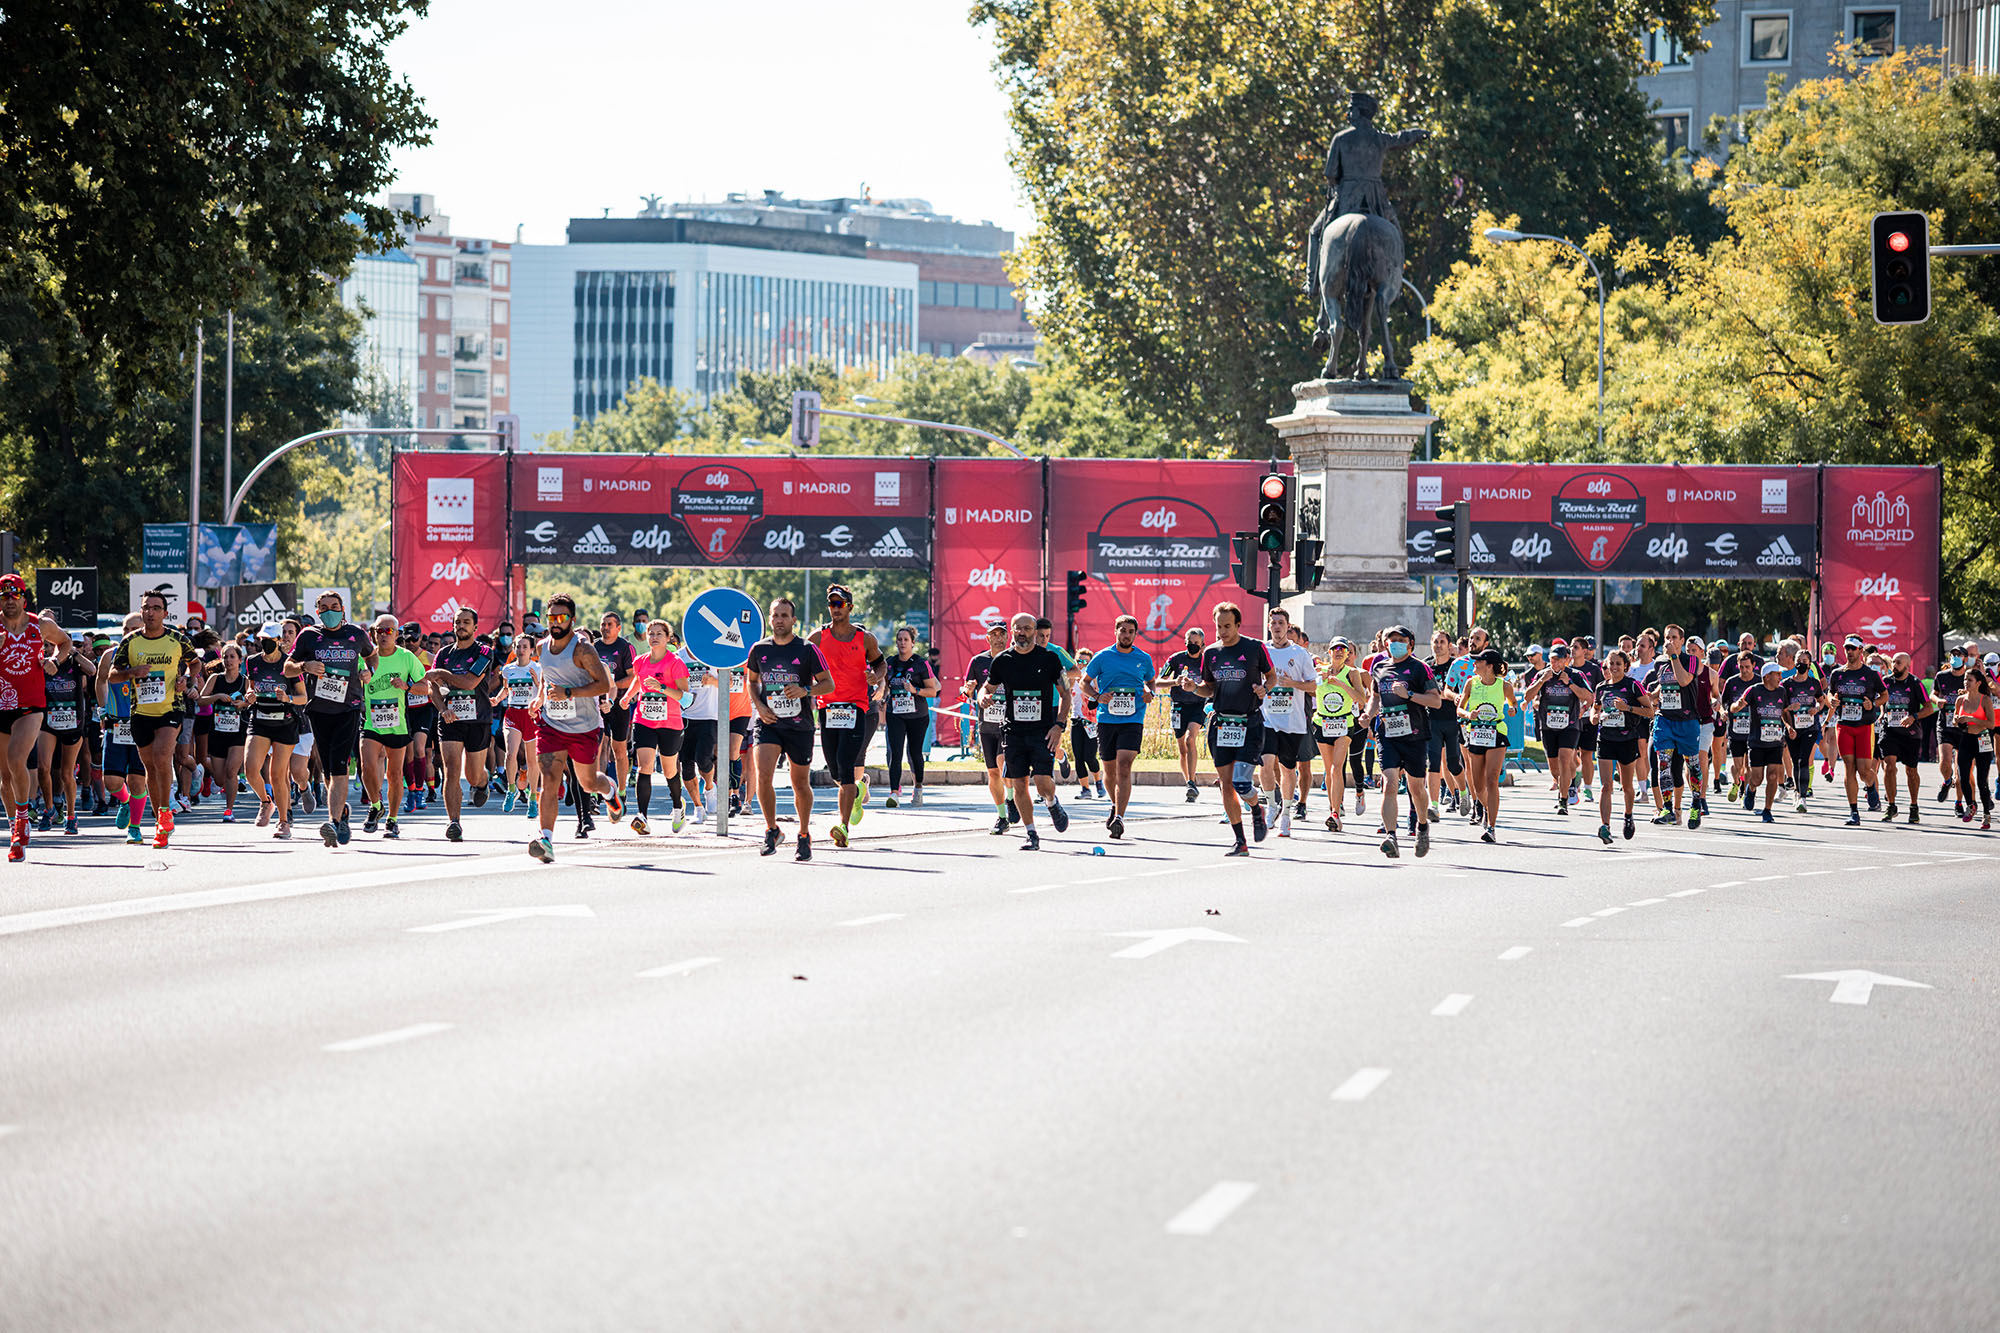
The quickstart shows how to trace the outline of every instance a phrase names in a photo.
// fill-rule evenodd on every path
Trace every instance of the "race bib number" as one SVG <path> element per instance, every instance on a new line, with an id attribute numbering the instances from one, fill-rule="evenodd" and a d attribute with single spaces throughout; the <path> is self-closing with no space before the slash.
<path id="1" fill-rule="evenodd" d="M 446 715 L 449 720 L 455 722 L 476 722 L 478 715 L 478 704 L 476 696 L 470 694 L 454 693 L 447 698 Z M 553 717 L 553 701 L 550 706 L 550 713 Z"/>
<path id="2" fill-rule="evenodd" d="M 379 734 L 391 734 L 397 729 L 401 719 L 399 701 L 394 699 L 378 699 L 369 701 L 369 729 Z"/>
<path id="3" fill-rule="evenodd" d="M 987 704 L 982 715 L 982 720 L 987 723 L 996 724 L 1004 724 L 1006 717 L 1006 704 L 1000 700 Z"/>
<path id="4" fill-rule="evenodd" d="M 344 703 L 347 699 L 347 678 L 330 671 L 317 678 L 314 687 L 314 697 L 324 702 Z"/>
<path id="5" fill-rule="evenodd" d="M 1748 736 L 1750 730 L 1750 720 L 1747 714 L 1739 713 L 1731 717 L 1731 734 Z"/>
<path id="6" fill-rule="evenodd" d="M 639 716 L 641 721 L 651 724 L 664 724 L 670 720 L 671 701 L 664 696 L 648 694 L 641 696 L 639 703 Z"/>
<path id="7" fill-rule="evenodd" d="M 766 702 L 773 715 L 781 719 L 795 719 L 800 716 L 802 700 L 794 698 L 787 698 L 780 694 L 768 696 Z"/>
<path id="8" fill-rule="evenodd" d="M 1602 711 L 1599 724 L 1601 731 L 1612 732 L 1622 732 L 1627 726 L 1628 713 L 1608 705 Z"/>
<path id="9" fill-rule="evenodd" d="M 1664 711 L 1680 711 L 1682 707 L 1682 694 L 1681 687 L 1677 684 L 1662 684 L 1660 692 L 1660 708 Z"/>
<path id="10" fill-rule="evenodd" d="M 1340 717 L 1327 717 L 1321 719 L 1321 734 L 1324 739 L 1331 741 L 1347 736 L 1348 727 L 1345 719 Z"/>
<path id="11" fill-rule="evenodd" d="M 1390 738 L 1403 738 L 1412 736 L 1414 731 L 1412 717 L 1407 711 L 1399 710 L 1383 714 L 1383 736 Z"/>
<path id="12" fill-rule="evenodd" d="M 1266 697 L 1266 703 L 1271 710 L 1278 712 L 1289 712 L 1292 706 L 1295 690 L 1291 687 L 1279 687 L 1271 690 Z"/>
<path id="13" fill-rule="evenodd" d="M 1900 729 L 1909 727 L 1912 723 L 1911 715 L 1907 710 L 1898 709 L 1889 712 L 1885 720 L 1888 726 Z"/>
<path id="14" fill-rule="evenodd" d="M 1758 741 L 1761 746 L 1772 746 L 1781 743 L 1783 739 L 1783 725 L 1781 720 L 1765 719 L 1759 721 Z"/>
<path id="15" fill-rule="evenodd" d="M 1992 731 L 1988 730 L 1979 734 L 1976 747 L 1978 753 L 1987 754 L 1994 753 L 1994 736 Z"/>
<path id="16" fill-rule="evenodd" d="M 575 721 L 578 716 L 578 702 L 573 699 L 551 697 L 545 701 L 543 708 L 543 716 L 552 721 Z M 462 720 L 473 720 L 471 717 Z"/>
<path id="17" fill-rule="evenodd" d="M 825 730 L 840 731 L 857 729 L 859 720 L 859 708 L 851 703 L 833 703 L 827 707 L 823 724 Z"/>
<path id="18" fill-rule="evenodd" d="M 1128 719 L 1137 715 L 1137 697 L 1134 691 L 1121 689 L 1110 692 L 1105 699 L 1104 713 L 1107 717 Z"/>
<path id="19" fill-rule="evenodd" d="M 131 724 L 129 719 L 121 719 L 114 724 L 112 738 L 114 743 L 131 747 L 134 743 Z M 1981 737 L 1989 741 L 1991 737 Z"/>
<path id="20" fill-rule="evenodd" d="M 1043 717 L 1043 697 L 1038 693 L 1010 695 L 1010 702 L 1013 712 L 1013 720 L 1017 723 L 1039 723 Z"/>
<path id="21" fill-rule="evenodd" d="M 1571 725 L 1571 708 L 1566 705 L 1551 705 L 1546 710 L 1546 727 L 1552 731 L 1567 731 Z"/>
<path id="22" fill-rule="evenodd" d="M 898 691 L 891 695 L 891 712 L 896 715 L 914 715 L 918 710 L 915 696 L 906 692 Z"/>
<path id="23" fill-rule="evenodd" d="M 508 693 L 508 707 L 516 709 L 524 709 L 530 706 L 534 696 L 535 688 L 532 682 L 510 683 Z"/>
<path id="24" fill-rule="evenodd" d="M 1235 749 L 1244 747 L 1247 742 L 1248 718 L 1241 715 L 1217 715 L 1215 722 L 1215 746 L 1219 749 Z"/>
<path id="25" fill-rule="evenodd" d="M 77 730 L 79 725 L 77 706 L 71 703 L 50 706 L 47 715 L 47 724 L 50 730 L 57 731 Z"/>
<path id="26" fill-rule="evenodd" d="M 1498 744 L 1498 727 L 1492 723 L 1475 723 L 1468 727 L 1469 745 L 1482 748 L 1496 748 Z"/>
<path id="27" fill-rule="evenodd" d="M 1797 705 L 1793 710 L 1794 726 L 1802 729 L 1808 727 L 1811 723 L 1814 710 L 1811 704 Z"/>
<path id="28" fill-rule="evenodd" d="M 237 709 L 228 707 L 218 706 L 213 709 L 213 730 L 218 733 L 233 734 L 239 733 L 242 728 L 242 713 Z"/>
<path id="29" fill-rule="evenodd" d="M 1841 704 L 1840 719 L 1842 723 L 1859 724 L 1862 720 L 1864 708 L 1861 700 L 1849 698 L 1843 700 Z"/>
<path id="30" fill-rule="evenodd" d="M 136 694 L 137 702 L 141 706 L 166 704 L 168 696 L 166 678 L 150 675 L 138 681 Z"/>

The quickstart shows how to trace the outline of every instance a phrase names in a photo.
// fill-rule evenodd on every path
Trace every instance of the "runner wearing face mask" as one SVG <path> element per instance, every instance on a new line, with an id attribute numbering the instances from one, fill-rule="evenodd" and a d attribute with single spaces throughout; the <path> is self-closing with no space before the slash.
<path id="1" fill-rule="evenodd" d="M 1397 857 L 1397 783 L 1407 779 L 1408 793 L 1416 820 L 1416 856 L 1427 856 L 1430 841 L 1425 788 L 1428 742 L 1428 711 L 1443 702 L 1430 668 L 1413 655 L 1414 634 L 1407 626 L 1395 625 L 1385 632 L 1386 658 L 1373 668 L 1370 719 L 1381 748 L 1383 853 L 1392 859 Z"/>
<path id="2" fill-rule="evenodd" d="M 1823 681 L 1819 678 L 1801 644 L 1788 639 L 1778 647 L 1778 662 L 1790 673 L 1783 678 L 1781 684 L 1786 693 L 1788 717 L 1792 728 L 1788 748 L 1797 812 L 1806 813 L 1813 786 L 1814 770 L 1812 756 L 1821 736 L 1821 721 L 1826 712 L 1827 702 Z"/>
<path id="3" fill-rule="evenodd" d="M 1255 767 L 1262 757 L 1262 702 L 1277 681 L 1277 672 L 1263 642 L 1241 636 L 1241 608 L 1231 602 L 1221 602 L 1213 611 L 1218 640 L 1204 651 L 1199 677 L 1185 683 L 1188 689 L 1214 704 L 1208 737 L 1210 752 L 1235 844 L 1229 856 L 1249 856 L 1242 826 L 1243 800 L 1236 788 L 1236 766 L 1240 763 Z M 1268 826 L 1261 804 L 1251 805 L 1255 838 L 1262 842 Z"/>
<path id="4" fill-rule="evenodd" d="M 1981 830 L 1991 830 L 1992 822 L 1995 727 L 2000 724 L 2000 715 L 1996 715 L 1995 672 L 2000 666 L 2000 658 L 1990 656 L 1978 663 L 1968 659 L 1960 692 L 1955 701 L 1955 727 L 1966 739 L 1956 750 L 1958 795 L 1961 821 L 1971 822 L 1976 801 L 1982 813 Z"/>
<path id="5" fill-rule="evenodd" d="M 1736 717 L 1746 718 L 1746 773 L 1742 783 L 1744 810 L 1755 812 L 1758 786 L 1764 787 L 1762 822 L 1774 823 L 1773 804 L 1782 776 L 1784 745 L 1795 734 L 1787 705 L 1790 699 L 1781 684 L 1782 667 L 1774 660 L 1761 665 L 1758 683 L 1741 692 L 1729 708 L 1732 724 Z M 1740 670 L 1749 668 L 1753 660 L 1746 655 L 1739 658 Z"/>
<path id="6" fill-rule="evenodd" d="M 1656 709 L 1654 699 L 1637 679 L 1628 674 L 1632 657 L 1622 648 L 1608 653 L 1604 662 L 1605 680 L 1594 695 L 1598 738 L 1600 841 L 1609 846 L 1613 841 L 1610 825 L 1614 786 L 1623 788 L 1623 837 L 1629 841 L 1635 834 L 1635 783 L 1645 771 L 1641 742 Z"/>
<path id="7" fill-rule="evenodd" d="M 1843 767 L 1850 810 L 1847 826 L 1860 826 L 1859 803 L 1860 787 L 1866 785 L 1871 811 L 1880 807 L 1875 785 L 1874 728 L 1883 694 L 1883 681 L 1877 672 L 1866 664 L 1866 647 L 1860 636 L 1849 635 L 1843 644 L 1848 664 L 1828 673 L 1827 688 L 1833 699 L 1837 750 Z"/>
<path id="8" fill-rule="evenodd" d="M 347 797 L 349 772 L 359 750 L 363 689 L 379 663 L 377 647 L 365 630 L 347 621 L 341 595 L 328 590 L 315 601 L 318 624 L 302 630 L 290 654 L 286 672 L 305 677 L 308 694 L 307 714 L 313 719 L 314 747 L 320 757 L 328 791 L 327 816 L 319 831 L 327 848 L 347 845 L 350 837 L 350 812 Z"/>
<path id="9" fill-rule="evenodd" d="M 1910 654 L 1898 651 L 1890 660 L 1890 674 L 1883 684 L 1882 733 L 1880 741 L 1887 801 L 1883 822 L 1893 822 L 1897 814 L 1897 766 L 1902 765 L 1910 806 L 1906 820 L 1910 825 L 1920 823 L 1920 798 L 1918 769 L 1923 756 L 1924 740 L 1923 721 L 1937 710 L 1923 682 L 1912 674 Z"/>
<path id="10" fill-rule="evenodd" d="M 1963 690 L 1967 665 L 1977 659 L 1976 645 L 1964 644 L 1950 648 L 1945 664 L 1932 678 L 1938 721 L 1938 751 L 1939 769 L 1942 781 L 1936 799 L 1940 802 L 1948 799 L 1957 786 L 1957 748 L 1967 740 L 1957 723 L 1956 703 L 1958 694 Z M 1962 806 L 1954 813 L 1962 813 Z"/>
<path id="11" fill-rule="evenodd" d="M 1706 668 L 1686 648 L 1685 632 L 1676 624 L 1665 626 L 1665 653 L 1654 665 L 1651 691 L 1656 712 L 1652 730 L 1654 775 L 1659 791 L 1660 812 L 1652 822 L 1663 825 L 1676 825 L 1680 822 L 1684 786 L 1688 782 L 1687 765 L 1695 764 L 1694 780 L 1698 782 L 1701 751 L 1700 726 L 1696 716 L 1697 671 Z M 1690 828 L 1699 826 L 1699 806 L 1690 806 Z"/>

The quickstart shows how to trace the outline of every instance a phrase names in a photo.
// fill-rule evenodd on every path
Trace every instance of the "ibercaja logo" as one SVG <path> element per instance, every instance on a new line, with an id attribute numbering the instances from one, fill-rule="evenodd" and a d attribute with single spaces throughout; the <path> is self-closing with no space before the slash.
<path id="1" fill-rule="evenodd" d="M 1645 525 L 1645 500 L 1635 485 L 1624 477 L 1608 473 L 1585 473 L 1569 479 L 1552 499 L 1552 524 L 1562 531 L 1584 565 L 1596 571 L 1609 567 L 1617 558 L 1632 535 Z"/>
<path id="2" fill-rule="evenodd" d="M 1175 641 L 1202 612 L 1208 590 L 1217 581 L 1229 578 L 1227 542 L 1213 516 L 1200 506 L 1180 498 L 1152 496 L 1128 500 L 1106 511 L 1087 538 L 1086 566 L 1091 577 L 1107 586 L 1120 613 L 1132 614 L 1140 621 L 1143 638 L 1158 646 Z"/>

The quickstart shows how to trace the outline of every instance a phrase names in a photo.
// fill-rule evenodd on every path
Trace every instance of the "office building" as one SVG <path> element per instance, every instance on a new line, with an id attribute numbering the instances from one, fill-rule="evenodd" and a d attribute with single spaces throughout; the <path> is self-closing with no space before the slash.
<path id="1" fill-rule="evenodd" d="M 354 414 L 347 424 L 416 424 L 419 411 L 419 283 L 417 262 L 405 249 L 384 254 L 359 256 L 339 286 L 341 302 L 361 316 L 363 327 L 359 361 L 362 382 L 369 392 L 385 391 L 391 402 L 372 404 L 369 412 Z M 378 412 L 386 419 L 372 422 L 368 418 Z"/>
<path id="2" fill-rule="evenodd" d="M 1703 136 L 1713 118 L 1720 117 L 1731 124 L 1722 148 L 1741 133 L 1744 116 L 1767 105 L 1769 77 L 1779 75 L 1786 87 L 1830 74 L 1829 59 L 1837 42 L 1844 39 L 1878 56 L 1913 47 L 1941 47 L 1944 29 L 1929 7 L 1965 0 L 1903 0 L 1899 3 L 1844 3 L 1840 0 L 1797 0 L 1791 4 L 1746 3 L 1742 0 L 1717 0 L 1717 20 L 1703 30 L 1709 49 L 1695 53 L 1657 33 L 1647 35 L 1647 58 L 1657 63 L 1659 71 L 1639 78 L 1639 89 L 1655 103 L 1654 121 L 1666 151 L 1704 152 Z"/>
<path id="3" fill-rule="evenodd" d="M 1953 74 L 2000 74 L 2000 0 L 1930 0 L 1930 16 L 1941 23 L 1947 68 Z"/>
<path id="4" fill-rule="evenodd" d="M 722 201 L 674 204 L 657 210 L 660 215 L 862 238 L 872 259 L 916 264 L 919 283 L 916 351 L 924 355 L 955 356 L 978 344 L 1022 354 L 1034 346 L 1034 332 L 1006 270 L 1006 258 L 1013 248 L 1014 235 L 990 222 L 968 223 L 935 211 L 927 201 L 914 198 L 875 200 L 864 189 L 862 196 L 814 200 L 792 199 L 775 190 L 755 195 L 734 192 Z"/>
<path id="5" fill-rule="evenodd" d="M 647 377 L 689 393 L 701 404 L 731 389 L 743 371 L 773 371 L 819 359 L 885 376 L 899 357 L 915 350 L 918 300 L 916 264 L 873 259 L 862 236 L 670 217 L 650 208 L 647 217 L 570 220 L 567 245 L 512 247 L 514 334 L 511 410 L 521 418 L 524 443 L 592 418 L 620 401 L 631 384 Z"/>
<path id="6" fill-rule="evenodd" d="M 510 412 L 510 336 L 513 280 L 510 243 L 452 235 L 449 217 L 438 212 L 435 196 L 425 194 L 391 194 L 389 206 L 415 214 L 421 221 L 406 231 L 407 248 L 418 273 L 418 364 L 417 426 L 491 429 L 495 417 Z"/>

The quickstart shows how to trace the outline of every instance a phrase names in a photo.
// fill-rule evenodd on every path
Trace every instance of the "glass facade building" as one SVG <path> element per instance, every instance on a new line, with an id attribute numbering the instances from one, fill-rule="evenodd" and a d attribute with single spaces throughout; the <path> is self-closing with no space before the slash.
<path id="1" fill-rule="evenodd" d="M 362 317 L 363 330 L 360 354 L 363 381 L 372 379 L 391 388 L 408 413 L 406 420 L 414 424 L 419 413 L 418 396 L 421 385 L 419 311 L 419 268 L 411 255 L 401 250 L 384 255 L 360 255 L 338 287 L 342 303 Z"/>

